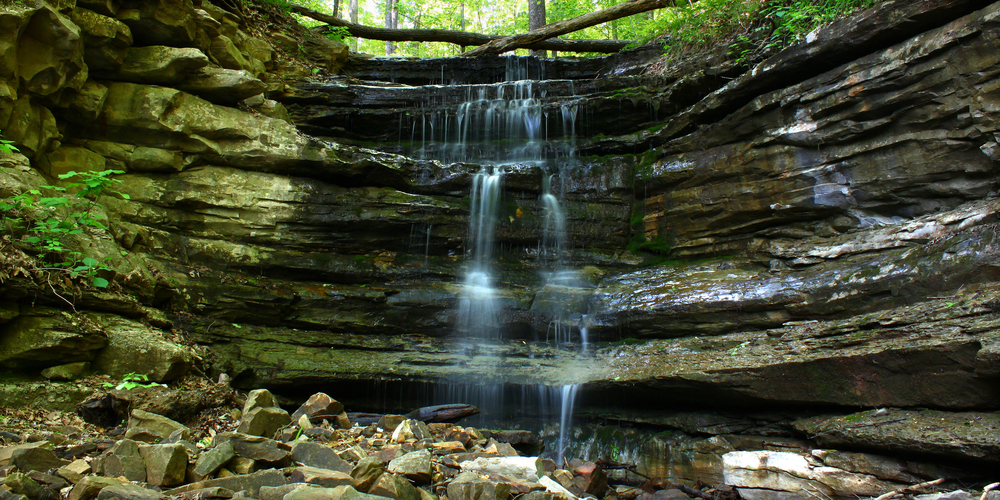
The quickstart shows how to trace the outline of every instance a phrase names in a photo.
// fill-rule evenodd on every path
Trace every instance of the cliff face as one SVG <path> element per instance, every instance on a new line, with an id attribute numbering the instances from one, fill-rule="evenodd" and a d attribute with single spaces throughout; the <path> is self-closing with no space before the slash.
<path id="1" fill-rule="evenodd" d="M 568 286 L 546 285 L 537 248 L 543 224 L 543 168 L 530 165 L 508 167 L 497 238 L 503 250 L 495 266 L 507 340 L 485 341 L 473 351 L 452 349 L 468 228 L 470 185 L 480 165 L 430 160 L 439 154 L 413 139 L 418 125 L 502 79 L 509 60 L 412 61 L 346 60 L 345 48 L 323 38 L 307 38 L 300 52 L 333 72 L 343 66 L 350 76 L 314 77 L 276 56 L 298 42 L 274 33 L 271 44 L 246 34 L 240 18 L 207 2 L 79 1 L 58 3 L 24 2 L 0 10 L 0 129 L 25 155 L 0 156 L 0 198 L 37 188 L 65 171 L 124 169 L 118 195 L 98 199 L 110 228 L 68 238 L 83 253 L 110 258 L 112 292 L 69 284 L 56 296 L 51 276 L 27 271 L 13 250 L 17 232 L 5 239 L 0 304 L 0 361 L 31 380 L 48 367 L 83 361 L 115 377 L 136 370 L 166 382 L 193 365 L 233 375 L 235 386 L 285 389 L 368 380 L 414 383 L 466 377 L 517 384 L 584 384 L 583 391 L 641 408 L 724 400 L 748 407 L 920 406 L 947 410 L 1000 409 L 997 381 L 1000 262 L 997 242 L 999 5 L 975 1 L 887 2 L 878 10 L 835 24 L 745 73 L 731 63 L 685 65 L 653 77 L 627 55 L 588 61 L 525 62 L 524 72 L 551 80 L 535 83 L 555 147 L 571 146 L 576 153 L 559 161 L 575 282 Z M 572 329 L 586 328 L 596 347 L 587 352 L 525 340 L 544 339 L 558 308 Z M 674 260 L 627 252 L 630 242 Z M 576 112 L 571 136 L 563 110 Z"/>

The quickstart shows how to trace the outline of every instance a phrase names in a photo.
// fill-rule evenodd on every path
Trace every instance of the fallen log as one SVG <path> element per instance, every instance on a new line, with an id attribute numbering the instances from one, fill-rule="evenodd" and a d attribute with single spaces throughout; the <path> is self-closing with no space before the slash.
<path id="1" fill-rule="evenodd" d="M 426 423 L 453 423 L 465 417 L 471 416 L 480 413 L 480 409 L 476 406 L 465 404 L 447 404 L 419 408 L 403 415 L 406 418 L 422 421 Z M 378 422 L 385 414 L 353 412 L 348 414 L 348 417 L 352 423 L 356 423 L 360 426 L 366 426 Z"/>
<path id="2" fill-rule="evenodd" d="M 481 413 L 478 407 L 466 404 L 447 404 L 420 408 L 404 415 L 408 418 L 422 421 L 426 423 L 453 423 L 465 417 Z"/>
<path id="3" fill-rule="evenodd" d="M 323 22 L 330 26 L 347 28 L 351 36 L 382 41 L 444 42 L 464 46 L 478 46 L 506 38 L 502 36 L 441 29 L 389 29 L 350 23 L 339 18 L 297 5 L 291 5 L 292 12 Z M 627 40 L 577 40 L 547 39 L 532 43 L 518 45 L 513 48 L 523 48 L 535 50 L 549 50 L 569 52 L 615 53 L 636 42 Z"/>
<path id="4" fill-rule="evenodd" d="M 463 57 L 469 57 L 481 55 L 496 55 L 517 48 L 526 47 L 532 44 L 548 39 L 628 16 L 661 8 L 674 5 L 674 0 L 630 0 L 615 6 L 544 26 L 526 33 L 511 36 L 489 42 L 459 55 Z"/>

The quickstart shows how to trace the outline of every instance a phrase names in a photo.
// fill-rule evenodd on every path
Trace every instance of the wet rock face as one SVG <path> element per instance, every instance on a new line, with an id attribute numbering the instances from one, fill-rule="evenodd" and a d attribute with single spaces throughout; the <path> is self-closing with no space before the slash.
<path id="1" fill-rule="evenodd" d="M 642 168 L 647 194 L 641 228 L 648 238 L 663 237 L 673 242 L 674 255 L 691 257 L 736 253 L 747 249 L 753 238 L 767 238 L 784 227 L 815 235 L 894 222 L 952 208 L 966 201 L 982 198 L 997 190 L 996 161 L 990 154 L 997 126 L 992 111 L 994 76 L 984 69 L 995 66 L 993 6 L 919 35 L 890 48 L 846 64 L 789 87 L 759 95 L 740 108 L 690 134 L 669 140 L 657 147 L 657 157 Z"/>

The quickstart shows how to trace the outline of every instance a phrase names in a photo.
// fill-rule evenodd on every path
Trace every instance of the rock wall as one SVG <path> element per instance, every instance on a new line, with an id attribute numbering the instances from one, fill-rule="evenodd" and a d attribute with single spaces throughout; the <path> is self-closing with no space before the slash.
<path id="1" fill-rule="evenodd" d="M 68 238 L 74 248 L 109 258 L 111 292 L 68 282 L 56 289 L 45 275 L 24 270 L 25 257 L 14 250 L 17 233 L 4 239 L 0 270 L 0 363 L 35 381 L 44 369 L 78 362 L 117 377 L 136 370 L 167 382 L 195 365 L 213 374 L 228 372 L 237 386 L 307 391 L 322 384 L 362 389 L 368 379 L 397 387 L 463 377 L 519 384 L 580 384 L 594 415 L 618 414 L 613 405 L 659 411 L 672 406 L 848 412 L 860 406 L 928 407 L 947 412 L 1000 410 L 997 328 L 1000 269 L 998 238 L 998 4 L 980 1 L 885 2 L 881 8 L 812 33 L 806 40 L 745 72 L 730 61 L 681 65 L 655 77 L 625 56 L 584 63 L 555 62 L 547 69 L 552 93 L 570 94 L 589 119 L 577 139 L 580 156 L 562 165 L 574 263 L 584 282 L 569 297 L 575 329 L 585 325 L 596 347 L 587 352 L 527 340 L 544 339 L 559 291 L 543 285 L 537 255 L 542 171 L 536 166 L 513 167 L 506 173 L 498 273 L 508 339 L 456 352 L 452 337 L 469 211 L 469 184 L 479 165 L 407 158 L 408 145 L 385 144 L 408 116 L 432 97 L 445 106 L 467 91 L 437 87 L 442 62 L 356 60 L 347 66 L 355 78 L 319 75 L 293 62 L 301 55 L 332 74 L 347 62 L 345 48 L 321 37 L 251 36 L 239 17 L 208 2 L 94 1 L 47 3 L 35 0 L 0 9 L 0 130 L 24 155 L 0 156 L 0 199 L 47 184 L 68 171 L 122 170 L 120 193 L 98 199 L 110 228 Z M 499 71 L 497 59 L 469 62 L 479 85 L 488 85 Z M 31 385 L 21 384 L 25 402 L 44 400 Z M 802 436 L 790 423 L 781 432 Z"/>

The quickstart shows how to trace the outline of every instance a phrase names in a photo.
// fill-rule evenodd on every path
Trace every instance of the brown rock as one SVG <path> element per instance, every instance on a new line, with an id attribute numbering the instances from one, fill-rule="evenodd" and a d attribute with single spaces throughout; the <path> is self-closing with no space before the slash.
<path id="1" fill-rule="evenodd" d="M 330 488 L 343 485 L 352 485 L 352 476 L 344 472 L 305 466 L 296 467 L 289 477 L 290 481 L 294 483 L 308 483 Z"/>
<path id="2" fill-rule="evenodd" d="M 323 419 L 327 419 L 332 422 L 340 413 L 344 411 L 344 405 L 324 393 L 317 393 L 313 395 L 294 412 L 291 417 L 293 421 L 298 421 L 301 416 L 306 415 L 314 423 L 320 423 Z"/>

